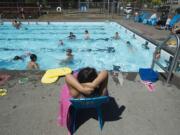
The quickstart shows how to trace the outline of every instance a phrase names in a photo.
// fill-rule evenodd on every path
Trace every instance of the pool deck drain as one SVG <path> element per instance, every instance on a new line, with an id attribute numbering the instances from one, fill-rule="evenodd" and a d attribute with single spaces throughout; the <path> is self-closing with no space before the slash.
<path id="1" fill-rule="evenodd" d="M 98 126 L 98 122 L 94 111 L 88 111 L 88 113 L 83 111 L 78 115 L 78 127 L 76 134 L 80 135 L 85 133 L 87 135 L 97 134 L 108 135 L 106 134 L 115 135 L 170 135 L 179 135 L 180 131 L 179 127 L 180 123 L 180 92 L 179 79 L 172 80 L 173 84 L 166 84 L 162 78 L 155 83 L 155 92 L 149 92 L 145 86 L 141 82 L 138 73 L 123 73 L 124 81 L 123 87 L 118 82 L 114 81 L 113 77 L 110 73 L 109 76 L 108 88 L 111 97 L 113 97 L 110 103 L 104 108 L 103 106 L 103 115 L 105 122 L 102 132 Z M 11 75 L 10 79 L 5 84 L 0 86 L 0 87 L 8 89 L 8 95 L 0 98 L 0 134 L 3 135 L 63 135 L 67 134 L 67 130 L 58 126 L 56 120 L 58 112 L 58 101 L 60 88 L 64 83 L 64 78 L 60 78 L 56 83 L 48 85 L 41 84 L 40 80 L 43 74 L 43 71 L 0 71 L 0 74 L 7 74 Z M 23 84 L 18 83 L 18 80 L 25 77 L 28 77 L 28 81 Z"/>

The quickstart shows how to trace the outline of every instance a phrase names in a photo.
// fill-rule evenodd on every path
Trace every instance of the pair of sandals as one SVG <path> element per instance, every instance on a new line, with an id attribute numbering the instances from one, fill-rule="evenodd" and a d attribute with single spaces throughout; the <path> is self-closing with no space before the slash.
<path id="1" fill-rule="evenodd" d="M 144 80 L 140 81 L 143 83 L 148 90 L 150 92 L 154 92 L 155 90 L 155 86 L 152 82 L 148 81 L 142 81 Z"/>

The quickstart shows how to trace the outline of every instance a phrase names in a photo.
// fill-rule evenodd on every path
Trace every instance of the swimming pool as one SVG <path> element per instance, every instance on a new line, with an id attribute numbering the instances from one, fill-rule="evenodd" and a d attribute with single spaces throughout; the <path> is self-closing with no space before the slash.
<path id="1" fill-rule="evenodd" d="M 21 28 L 17 29 L 13 27 L 10 22 L 6 22 L 0 26 L 0 69 L 19 70 L 25 70 L 27 64 L 29 60 L 29 57 L 25 57 L 23 61 L 13 61 L 14 56 L 19 55 L 24 55 L 26 52 L 30 52 L 36 54 L 38 58 L 37 63 L 40 65 L 40 69 L 45 70 L 51 68 L 56 68 L 61 67 L 68 66 L 75 70 L 87 66 L 94 67 L 99 70 L 105 69 L 110 70 L 112 69 L 114 65 L 120 66 L 122 71 L 132 72 L 134 71 L 138 71 L 140 67 L 150 67 L 151 65 L 153 54 L 155 47 L 152 43 L 148 42 L 149 50 L 144 49 L 141 45 L 147 41 L 136 34 L 133 38 L 134 33 L 128 30 L 122 26 L 115 22 L 110 22 L 105 22 L 42 22 L 29 22 L 23 22 Z M 66 63 L 62 63 L 61 61 L 66 58 L 66 49 L 72 48 L 74 58 L 72 62 Z M 169 58 L 169 55 L 163 51 L 160 61 L 165 64 L 164 60 Z M 84 40 L 84 30 L 88 30 L 90 34 L 90 40 Z M 69 36 L 69 32 L 73 32 L 76 36 L 76 40 L 69 40 L 67 37 Z M 115 32 L 119 32 L 121 40 L 114 40 L 112 37 L 114 36 Z M 63 40 L 64 44 L 63 46 L 59 45 L 59 40 Z M 129 40 L 131 44 L 130 46 L 125 43 Z"/>

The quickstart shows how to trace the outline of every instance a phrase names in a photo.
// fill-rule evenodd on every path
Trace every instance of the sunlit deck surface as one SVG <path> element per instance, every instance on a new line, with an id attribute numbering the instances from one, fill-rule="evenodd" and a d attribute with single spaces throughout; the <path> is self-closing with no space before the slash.
<path id="1" fill-rule="evenodd" d="M 102 131 L 99 128 L 96 113 L 92 110 L 79 112 L 77 120 L 78 126 L 76 134 L 80 135 L 84 134 L 89 135 L 96 135 L 100 134 L 105 135 L 175 135 L 180 135 L 180 127 L 179 129 L 180 121 L 180 83 L 179 78 L 175 77 L 173 79 L 168 85 L 162 76 L 160 76 L 160 80 L 155 83 L 155 92 L 149 92 L 145 86 L 141 82 L 138 73 L 123 73 L 124 81 L 123 87 L 120 85 L 118 79 L 113 77 L 110 72 L 108 85 L 109 93 L 112 99 L 106 107 L 103 107 L 103 118 L 105 122 Z M 60 78 L 56 83 L 48 85 L 41 84 L 40 81 L 44 71 L 11 71 L 1 70 L 0 74 L 7 74 L 11 75 L 10 79 L 5 84 L 0 86 L 2 88 L 6 88 L 8 91 L 8 95 L 0 98 L 0 135 L 63 135 L 67 134 L 67 129 L 59 127 L 57 124 L 58 104 L 60 87 L 64 84 L 64 78 Z M 160 31 L 156 30 L 150 26 L 148 26 L 124 20 L 116 19 L 116 21 L 143 34 L 145 36 L 157 42 L 163 41 L 169 33 L 168 31 Z M 18 80 L 25 77 L 28 77 L 28 82 L 19 85 Z"/>
<path id="2" fill-rule="evenodd" d="M 92 110 L 80 112 L 77 119 L 78 127 L 77 134 L 82 134 L 86 133 L 86 135 L 99 134 L 105 135 L 109 134 L 114 135 L 120 134 L 125 135 L 130 134 L 137 135 L 141 134 L 152 135 L 152 134 L 159 135 L 176 135 L 180 134 L 179 124 L 180 126 L 180 88 L 179 80 L 175 77 L 172 84 L 166 84 L 163 78 L 155 83 L 155 92 L 149 92 L 145 86 L 141 82 L 138 73 L 123 73 L 124 81 L 123 87 L 119 84 L 118 80 L 109 73 L 109 80 L 108 87 L 110 96 L 114 98 L 103 108 L 103 117 L 105 121 L 102 132 L 99 128 L 96 113 Z M 36 72 L 18 71 L 1 71 L 0 74 L 8 74 L 12 76 L 6 84 L 0 86 L 8 90 L 8 95 L 0 98 L 0 134 L 9 135 L 33 135 L 52 135 L 67 134 L 67 130 L 58 126 L 56 120 L 58 112 L 58 103 L 60 87 L 64 84 L 64 78 L 60 78 L 56 83 L 48 85 L 41 84 L 40 80 L 43 73 L 43 71 Z M 28 77 L 29 78 L 28 82 L 19 85 L 18 80 L 24 77 Z"/>

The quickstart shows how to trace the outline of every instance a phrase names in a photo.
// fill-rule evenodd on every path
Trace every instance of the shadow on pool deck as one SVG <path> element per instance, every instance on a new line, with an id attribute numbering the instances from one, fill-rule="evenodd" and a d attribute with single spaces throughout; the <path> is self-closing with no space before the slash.
<path id="1" fill-rule="evenodd" d="M 101 106 L 102 111 L 103 123 L 103 127 L 105 123 L 105 122 L 110 121 L 116 121 L 120 119 L 122 114 L 126 108 L 124 105 L 121 105 L 120 108 L 113 97 L 110 97 L 110 98 L 109 102 Z M 97 114 L 96 109 L 81 109 L 79 110 L 78 111 L 76 121 L 76 130 L 87 121 L 92 118 L 97 120 L 98 123 L 98 118 Z"/>

